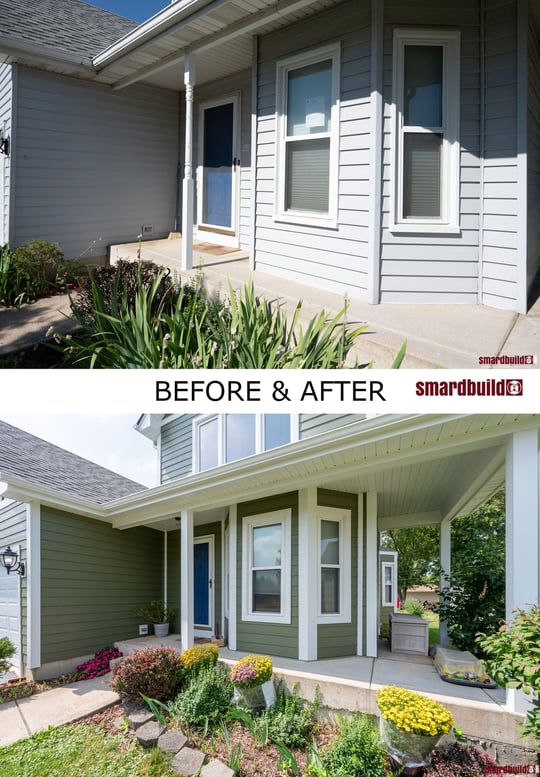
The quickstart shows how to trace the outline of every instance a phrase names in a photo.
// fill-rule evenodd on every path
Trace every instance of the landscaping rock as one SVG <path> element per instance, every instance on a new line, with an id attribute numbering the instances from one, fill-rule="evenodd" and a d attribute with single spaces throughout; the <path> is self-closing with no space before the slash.
<path id="1" fill-rule="evenodd" d="M 172 768 L 174 772 L 185 777 L 191 777 L 199 772 L 204 761 L 205 757 L 203 753 L 188 747 L 183 747 L 180 751 L 174 758 L 172 762 Z"/>
<path id="2" fill-rule="evenodd" d="M 126 719 L 124 715 L 120 715 L 114 719 L 113 723 L 116 728 L 120 730 L 123 728 Z"/>
<path id="3" fill-rule="evenodd" d="M 200 777 L 235 777 L 235 772 L 230 768 L 217 759 L 215 759 L 203 767 L 200 773 Z"/>
<path id="4" fill-rule="evenodd" d="M 136 731 L 137 739 L 143 748 L 148 748 L 155 746 L 163 730 L 163 726 L 156 721 L 150 721 L 139 727 Z"/>
<path id="5" fill-rule="evenodd" d="M 127 715 L 128 717 L 129 725 L 131 729 L 136 730 L 153 720 L 153 714 L 149 710 L 145 709 L 140 709 Z"/>
<path id="6" fill-rule="evenodd" d="M 170 729 L 160 735 L 157 743 L 159 748 L 163 751 L 169 753 L 178 753 L 184 746 L 187 740 L 183 733 L 178 729 Z"/>

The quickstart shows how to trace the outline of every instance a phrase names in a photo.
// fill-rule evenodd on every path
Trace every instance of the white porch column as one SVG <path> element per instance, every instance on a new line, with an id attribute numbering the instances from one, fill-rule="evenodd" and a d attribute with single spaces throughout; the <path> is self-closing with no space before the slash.
<path id="1" fill-rule="evenodd" d="M 506 468 L 506 618 L 511 619 L 513 610 L 517 608 L 527 609 L 531 606 L 539 603 L 540 583 L 540 510 L 538 436 L 537 429 L 514 433 L 507 447 Z M 512 711 L 523 712 L 526 708 L 526 699 L 521 692 L 509 690 L 507 694 L 507 705 Z"/>
<path id="2" fill-rule="evenodd" d="M 181 258 L 181 267 L 183 271 L 192 269 L 193 237 L 194 182 L 193 177 L 193 96 L 195 81 L 195 63 L 193 55 L 186 55 L 184 62 L 185 108 L 185 135 L 184 168 L 182 210 L 182 235 Z"/>
<path id="3" fill-rule="evenodd" d="M 365 625 L 366 633 L 366 655 L 370 657 L 376 657 L 378 646 L 378 537 L 377 492 L 368 492 L 366 496 L 366 513 L 365 517 L 366 531 L 366 550 L 365 560 L 366 576 L 366 621 Z"/>
<path id="4" fill-rule="evenodd" d="M 228 648 L 231 650 L 236 650 L 237 634 L 236 635 L 237 615 L 237 587 L 236 583 L 237 575 L 237 505 L 231 505 L 229 509 L 229 611 L 228 636 Z"/>
<path id="5" fill-rule="evenodd" d="M 363 582 L 364 576 L 364 494 L 360 493 L 357 500 L 358 520 L 357 563 L 357 655 L 364 655 L 364 637 L 363 628 L 364 622 L 363 618 L 364 610 L 364 586 Z"/>
<path id="6" fill-rule="evenodd" d="M 440 564 L 442 572 L 440 578 L 440 591 L 448 587 L 447 576 L 449 576 L 451 571 L 451 521 L 446 520 L 441 523 L 440 530 Z M 439 628 L 439 641 L 442 646 L 449 647 L 448 626 L 447 621 L 441 620 Z"/>
<path id="7" fill-rule="evenodd" d="M 180 589 L 181 615 L 181 640 L 183 650 L 194 645 L 194 596 L 193 573 L 193 511 L 187 510 L 181 510 L 180 554 L 181 564 Z"/>
<path id="8" fill-rule="evenodd" d="M 26 505 L 26 525 L 27 547 L 26 551 L 27 605 L 27 665 L 24 669 L 40 668 L 41 664 L 41 507 L 39 503 L 32 502 Z"/>
<path id="9" fill-rule="evenodd" d="M 298 573 L 299 599 L 298 639 L 300 660 L 317 660 L 318 575 L 317 520 L 316 516 L 317 506 L 317 493 L 314 485 L 299 491 L 298 539 L 299 543 L 298 558 L 299 569 Z"/>

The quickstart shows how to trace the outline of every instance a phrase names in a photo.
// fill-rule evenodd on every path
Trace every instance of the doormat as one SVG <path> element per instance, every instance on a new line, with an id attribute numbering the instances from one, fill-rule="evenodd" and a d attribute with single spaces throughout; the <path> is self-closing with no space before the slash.
<path id="1" fill-rule="evenodd" d="M 234 248 L 226 247 L 210 243 L 197 243 L 193 245 L 193 251 L 198 251 L 212 255 L 219 256 L 238 252 L 239 248 Z"/>

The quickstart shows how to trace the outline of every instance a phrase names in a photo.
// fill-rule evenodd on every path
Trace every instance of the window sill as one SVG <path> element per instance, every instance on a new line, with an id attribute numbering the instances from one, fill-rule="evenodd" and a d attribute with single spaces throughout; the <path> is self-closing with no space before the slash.
<path id="1" fill-rule="evenodd" d="M 344 614 L 318 615 L 317 620 L 317 624 L 321 625 L 324 624 L 351 624 L 351 613 L 346 613 Z"/>
<path id="2" fill-rule="evenodd" d="M 389 233 L 399 235 L 401 234 L 412 235 L 435 234 L 457 236 L 461 235 L 461 229 L 458 225 L 443 223 L 410 223 L 392 224 L 389 228 Z"/>
<path id="3" fill-rule="evenodd" d="M 338 230 L 338 223 L 336 218 L 331 218 L 323 216 L 317 216 L 314 214 L 307 215 L 295 214 L 278 214 L 274 216 L 274 223 L 281 223 L 292 224 L 300 226 L 306 226 L 317 227 L 323 229 L 327 229 Z"/>
<path id="4" fill-rule="evenodd" d="M 262 614 L 242 613 L 242 622 L 247 622 L 268 623 L 275 624 L 290 625 L 291 621 L 290 614 L 287 613 L 282 615 Z"/>

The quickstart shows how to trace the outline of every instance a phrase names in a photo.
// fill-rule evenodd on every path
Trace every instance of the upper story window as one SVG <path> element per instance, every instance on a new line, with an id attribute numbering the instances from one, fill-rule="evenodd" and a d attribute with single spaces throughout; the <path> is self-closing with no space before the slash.
<path id="1" fill-rule="evenodd" d="M 275 217 L 280 220 L 323 226 L 335 226 L 337 219 L 337 181 L 339 133 L 339 46 L 335 45 L 283 60 L 277 64 L 277 172 Z"/>
<path id="2" fill-rule="evenodd" d="M 394 38 L 394 101 L 396 108 L 394 198 L 392 229 L 397 232 L 459 232 L 459 104 L 459 65 L 460 39 L 459 32 L 417 30 L 396 30 Z"/>
<path id="3" fill-rule="evenodd" d="M 289 443 L 297 437 L 297 417 L 287 414 L 224 414 L 195 418 L 193 430 L 193 471 L 202 471 Z"/>

